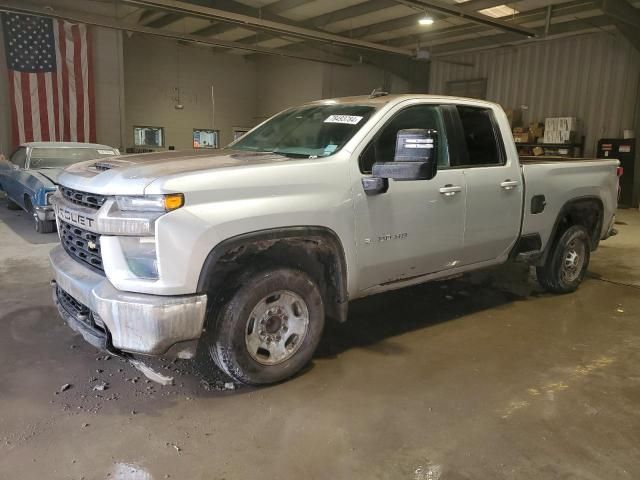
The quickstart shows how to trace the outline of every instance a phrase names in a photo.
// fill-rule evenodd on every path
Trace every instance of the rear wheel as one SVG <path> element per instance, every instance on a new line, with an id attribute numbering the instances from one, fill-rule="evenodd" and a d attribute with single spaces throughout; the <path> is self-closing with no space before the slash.
<path id="1" fill-rule="evenodd" d="M 590 258 L 590 240 L 587 230 L 581 226 L 574 225 L 565 230 L 555 243 L 543 267 L 537 267 L 536 272 L 539 283 L 547 290 L 556 293 L 569 293 L 575 291 L 583 280 L 587 270 Z"/>
<path id="2" fill-rule="evenodd" d="M 320 292 L 314 281 L 302 271 L 285 268 L 274 268 L 244 277 L 209 323 L 205 340 L 212 359 L 226 373 L 239 382 L 256 385 L 276 383 L 292 376 L 304 367 L 311 359 L 320 339 L 324 324 L 324 307 Z"/>

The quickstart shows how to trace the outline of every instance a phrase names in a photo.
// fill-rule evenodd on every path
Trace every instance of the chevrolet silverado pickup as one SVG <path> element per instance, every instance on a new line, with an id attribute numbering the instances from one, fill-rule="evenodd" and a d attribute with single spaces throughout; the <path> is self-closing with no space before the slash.
<path id="1" fill-rule="evenodd" d="M 310 361 L 320 339 L 326 318 L 346 321 L 349 300 L 516 260 L 535 266 L 539 283 L 550 292 L 574 292 L 585 276 L 591 254 L 612 231 L 617 200 L 618 160 L 519 159 L 506 115 L 498 105 L 480 100 L 424 95 L 376 95 L 315 101 L 277 114 L 220 151 L 173 151 L 115 157 L 71 165 L 58 177 L 59 187 L 52 199 L 61 243 L 50 252 L 54 301 L 66 322 L 94 346 L 114 352 L 192 358 L 198 345 L 233 379 L 248 384 L 269 384 L 291 377 Z"/>

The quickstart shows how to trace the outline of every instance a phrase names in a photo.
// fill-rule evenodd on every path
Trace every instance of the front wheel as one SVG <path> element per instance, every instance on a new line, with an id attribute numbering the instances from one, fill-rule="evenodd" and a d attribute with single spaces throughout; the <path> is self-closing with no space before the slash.
<path id="1" fill-rule="evenodd" d="M 546 290 L 557 293 L 569 293 L 575 291 L 585 277 L 590 258 L 590 239 L 587 231 L 583 226 L 574 225 L 565 230 L 552 248 L 544 265 L 536 269 L 538 281 Z"/>
<path id="2" fill-rule="evenodd" d="M 205 340 L 212 359 L 222 370 L 239 382 L 256 385 L 276 383 L 292 376 L 304 367 L 310 360 L 320 340 L 324 324 L 324 308 L 321 294 L 315 282 L 305 272 L 287 268 L 274 268 L 250 275 L 246 278 L 242 278 L 234 292 L 230 295 L 214 318 L 210 319 Z"/>

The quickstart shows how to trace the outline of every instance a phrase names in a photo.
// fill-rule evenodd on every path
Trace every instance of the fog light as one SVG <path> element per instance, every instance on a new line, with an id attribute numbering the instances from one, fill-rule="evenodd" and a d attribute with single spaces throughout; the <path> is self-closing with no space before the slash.
<path id="1" fill-rule="evenodd" d="M 139 278 L 150 279 L 158 279 L 158 265 L 156 251 L 156 245 L 155 238 L 149 237 L 121 237 L 120 241 L 127 264 L 131 272 Z"/>

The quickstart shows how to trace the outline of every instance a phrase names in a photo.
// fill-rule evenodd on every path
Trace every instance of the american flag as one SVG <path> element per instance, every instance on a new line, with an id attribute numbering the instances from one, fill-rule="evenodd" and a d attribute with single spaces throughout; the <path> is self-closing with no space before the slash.
<path id="1" fill-rule="evenodd" d="M 32 141 L 66 141 L 95 142 L 95 103 L 90 32 L 85 24 L 73 24 L 63 20 L 18 14 L 6 13 L 1 15 L 9 79 L 9 96 L 11 100 L 12 138 L 14 145 Z"/>

